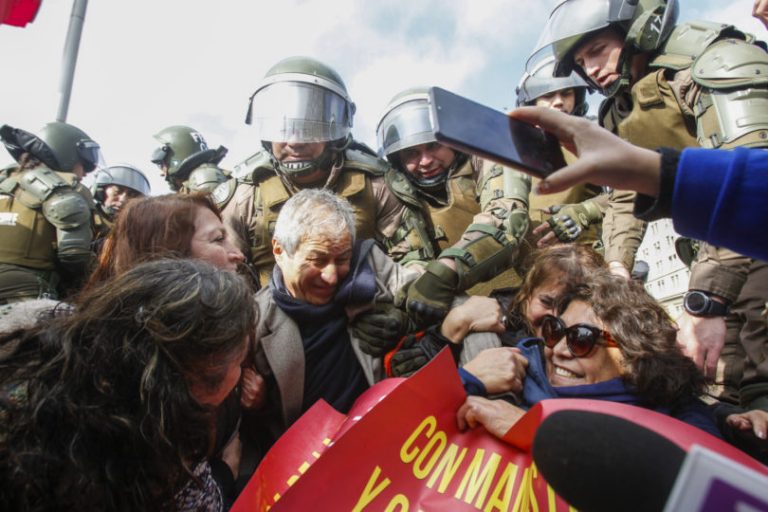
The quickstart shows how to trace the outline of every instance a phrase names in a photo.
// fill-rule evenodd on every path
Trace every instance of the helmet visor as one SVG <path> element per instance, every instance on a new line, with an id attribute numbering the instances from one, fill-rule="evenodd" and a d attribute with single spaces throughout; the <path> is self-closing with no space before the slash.
<path id="1" fill-rule="evenodd" d="M 569 54 L 584 35 L 608 26 L 610 19 L 610 0 L 569 0 L 558 5 L 552 13 L 544 28 L 533 53 L 526 63 L 526 71 L 533 73 L 537 64 L 549 54 L 553 54 L 558 63 Z"/>
<path id="2" fill-rule="evenodd" d="M 380 146 L 385 155 L 390 155 L 406 148 L 435 141 L 428 102 L 422 100 L 405 102 L 387 113 L 380 122 L 377 133 Z"/>
<path id="3" fill-rule="evenodd" d="M 79 159 L 83 166 L 85 173 L 91 172 L 98 168 L 102 168 L 105 167 L 105 162 L 98 143 L 91 140 L 82 140 L 78 142 L 76 146 Z"/>
<path id="4" fill-rule="evenodd" d="M 151 193 L 150 185 L 146 177 L 139 171 L 130 167 L 124 166 L 114 166 L 100 170 L 96 178 L 95 184 L 100 186 L 117 185 L 131 189 L 142 195 L 146 196 Z"/>
<path id="5" fill-rule="evenodd" d="M 346 138 L 352 126 L 352 105 L 339 95 L 327 89 L 310 84 L 298 82 L 275 82 L 258 91 L 253 100 L 253 125 L 257 128 L 260 140 L 274 142 L 296 142 L 303 143 L 332 141 Z"/>

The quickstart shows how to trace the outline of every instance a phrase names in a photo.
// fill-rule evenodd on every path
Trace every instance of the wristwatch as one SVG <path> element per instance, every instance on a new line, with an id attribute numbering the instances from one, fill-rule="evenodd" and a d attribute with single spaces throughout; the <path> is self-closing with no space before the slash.
<path id="1" fill-rule="evenodd" d="M 707 293 L 700 291 L 689 291 L 685 294 L 683 303 L 686 311 L 693 316 L 702 317 L 714 317 L 727 315 L 729 311 L 729 306 L 713 299 Z"/>

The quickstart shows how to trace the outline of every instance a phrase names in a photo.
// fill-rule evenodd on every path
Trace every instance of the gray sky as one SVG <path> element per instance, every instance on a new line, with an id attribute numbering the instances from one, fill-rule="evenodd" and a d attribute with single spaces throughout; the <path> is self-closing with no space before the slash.
<path id="1" fill-rule="evenodd" d="M 357 107 L 353 132 L 356 138 L 375 146 L 375 123 L 389 99 L 400 90 L 417 85 L 439 85 L 501 110 L 514 106 L 514 92 L 527 56 L 556 0 L 222 0 L 91 0 L 86 15 L 68 121 L 82 128 L 101 144 L 107 163 L 130 162 L 145 170 L 156 193 L 167 189 L 148 158 L 156 143 L 151 136 L 166 126 L 185 123 L 198 129 L 213 148 L 223 143 L 230 151 L 222 166 L 231 168 L 261 147 L 252 128 L 243 124 L 248 98 L 271 65 L 290 55 L 310 55 L 330 65 L 341 74 Z M 34 131 L 56 117 L 61 57 L 72 5 L 71 0 L 45 0 L 35 21 L 24 29 L 0 25 L 0 58 L 4 71 L 0 87 L 0 122 Z M 704 19 L 732 23 L 765 39 L 764 27 L 750 16 L 753 0 L 680 0 L 682 20 Z M 11 161 L 4 154 L 0 163 Z"/>

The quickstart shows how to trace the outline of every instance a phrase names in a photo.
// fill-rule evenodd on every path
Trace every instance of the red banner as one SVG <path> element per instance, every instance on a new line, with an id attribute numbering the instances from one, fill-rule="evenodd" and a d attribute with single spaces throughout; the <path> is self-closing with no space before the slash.
<path id="1" fill-rule="evenodd" d="M 280 510 L 378 510 L 399 511 L 414 510 L 489 511 L 526 510 L 567 511 L 571 508 L 554 493 L 537 471 L 529 451 L 537 425 L 555 411 L 566 409 L 590 410 L 623 417 L 661 433 L 685 449 L 695 442 L 767 474 L 765 468 L 734 448 L 691 426 L 648 410 L 608 402 L 585 400 L 547 400 L 531 409 L 510 431 L 503 442 L 479 428 L 462 433 L 457 428 L 456 411 L 466 397 L 450 355 L 444 352 L 409 380 L 391 379 L 375 385 L 360 397 L 347 417 L 320 401 L 301 417 L 272 448 L 233 507 L 233 512 Z"/>

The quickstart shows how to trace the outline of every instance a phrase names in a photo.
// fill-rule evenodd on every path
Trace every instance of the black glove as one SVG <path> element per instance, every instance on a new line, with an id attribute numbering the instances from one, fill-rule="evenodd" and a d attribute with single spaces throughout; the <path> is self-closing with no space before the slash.
<path id="1" fill-rule="evenodd" d="M 380 357 L 392 350 L 406 333 L 417 330 L 412 325 L 406 313 L 390 303 L 380 303 L 375 305 L 373 309 L 357 316 L 351 326 L 360 342 L 360 347 L 363 352 L 376 357 Z"/>
<path id="2" fill-rule="evenodd" d="M 430 329 L 426 333 L 414 334 L 408 336 L 398 351 L 392 355 L 390 362 L 391 371 L 391 375 L 395 377 L 406 377 L 411 375 L 425 365 L 439 353 L 446 345 L 450 346 L 455 360 L 458 360 L 461 349 L 460 345 L 454 344 L 437 332 L 437 329 Z"/>

